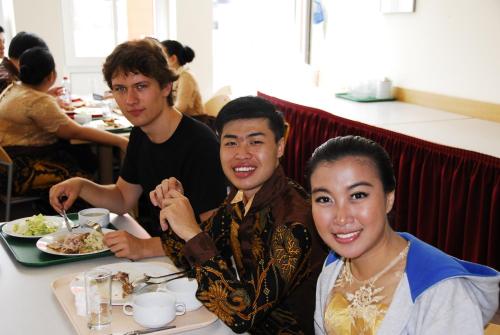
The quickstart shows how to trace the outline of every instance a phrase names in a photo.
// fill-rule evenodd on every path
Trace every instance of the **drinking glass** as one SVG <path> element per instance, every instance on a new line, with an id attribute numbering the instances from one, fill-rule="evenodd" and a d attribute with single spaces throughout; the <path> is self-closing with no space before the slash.
<path id="1" fill-rule="evenodd" d="M 86 304 L 87 324 L 89 329 L 94 330 L 98 330 L 110 325 L 112 316 L 111 293 L 112 272 L 110 270 L 103 268 L 96 268 L 84 273 L 85 282 Z"/>

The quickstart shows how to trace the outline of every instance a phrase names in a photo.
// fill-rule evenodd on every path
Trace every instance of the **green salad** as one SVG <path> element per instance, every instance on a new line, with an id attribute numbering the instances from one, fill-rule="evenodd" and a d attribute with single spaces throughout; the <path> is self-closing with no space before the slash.
<path id="1" fill-rule="evenodd" d="M 17 223 L 13 225 L 12 231 L 18 234 L 26 236 L 36 236 L 49 234 L 54 232 L 58 230 L 58 226 L 53 224 L 54 223 L 47 222 L 46 218 L 42 214 L 38 214 L 26 219 L 24 223 Z"/>

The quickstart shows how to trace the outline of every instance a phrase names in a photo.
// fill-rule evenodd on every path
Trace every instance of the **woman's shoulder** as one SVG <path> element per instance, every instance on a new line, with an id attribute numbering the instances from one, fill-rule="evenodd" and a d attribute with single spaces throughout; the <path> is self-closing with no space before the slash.
<path id="1" fill-rule="evenodd" d="M 408 253 L 406 269 L 405 270 L 410 288 L 412 299 L 414 301 L 424 292 L 430 288 L 446 280 L 457 278 L 464 278 L 469 281 L 492 283 L 498 285 L 500 278 L 499 273 L 495 270 L 486 266 L 461 260 L 451 256 L 409 234 L 401 233 L 401 236 L 410 241 L 410 249 Z"/>

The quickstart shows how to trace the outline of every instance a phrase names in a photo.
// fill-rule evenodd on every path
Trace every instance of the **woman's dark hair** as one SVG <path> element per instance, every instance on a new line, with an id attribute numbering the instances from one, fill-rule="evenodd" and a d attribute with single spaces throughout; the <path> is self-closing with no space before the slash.
<path id="1" fill-rule="evenodd" d="M 10 42 L 8 53 L 9 58 L 19 59 L 22 54 L 27 50 L 31 48 L 37 47 L 41 47 L 47 49 L 48 47 L 44 40 L 35 34 L 22 31 L 15 35 L 13 39 Z"/>
<path id="2" fill-rule="evenodd" d="M 143 38 L 145 39 L 124 42 L 117 46 L 110 55 L 106 59 L 102 71 L 108 85 L 112 90 L 112 78 L 122 72 L 125 74 L 132 73 L 139 73 L 145 76 L 156 80 L 162 88 L 178 79 L 178 76 L 168 69 L 168 65 L 165 53 L 161 44 L 153 38 Z M 173 106 L 173 100 L 171 92 L 167 98 L 168 105 Z"/>
<path id="3" fill-rule="evenodd" d="M 40 85 L 48 75 L 55 70 L 55 64 L 54 59 L 49 50 L 43 47 L 35 47 L 27 50 L 21 55 L 19 59 L 20 70 L 19 78 L 24 84 L 33 85 Z"/>
<path id="4" fill-rule="evenodd" d="M 233 120 L 246 119 L 266 118 L 268 120 L 269 128 L 274 132 L 275 140 L 277 143 L 284 135 L 285 124 L 283 116 L 272 103 L 260 97 L 252 96 L 247 96 L 235 99 L 229 102 L 221 109 L 216 118 L 215 125 L 218 135 L 221 136 L 224 125 Z"/>
<path id="5" fill-rule="evenodd" d="M 175 55 L 177 58 L 180 65 L 182 66 L 187 63 L 189 63 L 195 58 L 195 53 L 193 49 L 188 46 L 183 46 L 180 42 L 173 40 L 165 40 L 161 42 L 161 43 L 166 50 L 168 56 Z"/>
<path id="6" fill-rule="evenodd" d="M 315 149 L 308 163 L 308 180 L 320 163 L 333 162 L 348 156 L 366 157 L 372 161 L 376 167 L 385 192 L 388 193 L 394 191 L 396 186 L 396 181 L 391 160 L 388 154 L 382 146 L 375 142 L 360 136 L 354 136 L 350 135 L 337 137 L 330 139 Z"/>

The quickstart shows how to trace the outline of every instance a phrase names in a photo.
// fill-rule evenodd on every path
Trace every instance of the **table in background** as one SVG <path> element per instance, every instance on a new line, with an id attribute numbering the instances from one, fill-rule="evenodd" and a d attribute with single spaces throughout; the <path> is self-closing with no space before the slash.
<path id="1" fill-rule="evenodd" d="M 359 103 L 322 95 L 312 91 L 295 92 L 269 91 L 289 100 L 284 100 L 262 93 L 258 94 L 274 103 L 283 113 L 290 126 L 290 133 L 282 163 L 288 176 L 305 186 L 305 167 L 314 149 L 328 139 L 336 136 L 359 135 L 375 140 L 387 150 L 392 158 L 397 180 L 396 198 L 393 212 L 390 218 L 395 230 L 410 232 L 425 241 L 456 257 L 500 268 L 500 245 L 497 240 L 500 234 L 500 124 L 472 118 L 456 114 L 399 102 Z"/>
<path id="2" fill-rule="evenodd" d="M 97 266 L 123 261 L 128 262 L 127 260 L 110 256 L 79 261 L 44 267 L 27 267 L 17 262 L 5 245 L 1 242 L 0 253 L 0 290 L 1 294 L 0 311 L 0 333 L 12 335 L 39 334 L 64 335 L 74 334 L 75 330 L 53 293 L 50 284 L 59 277 L 72 273 L 82 272 Z M 113 216 L 111 222 L 116 228 L 126 230 L 139 238 L 148 238 L 149 234 L 132 218 L 128 215 L 122 216 Z M 234 334 L 219 320 L 208 326 L 188 333 L 202 335 L 225 334 Z M 171 262 L 167 257 L 157 257 L 143 260 L 147 262 L 156 261 Z"/>

